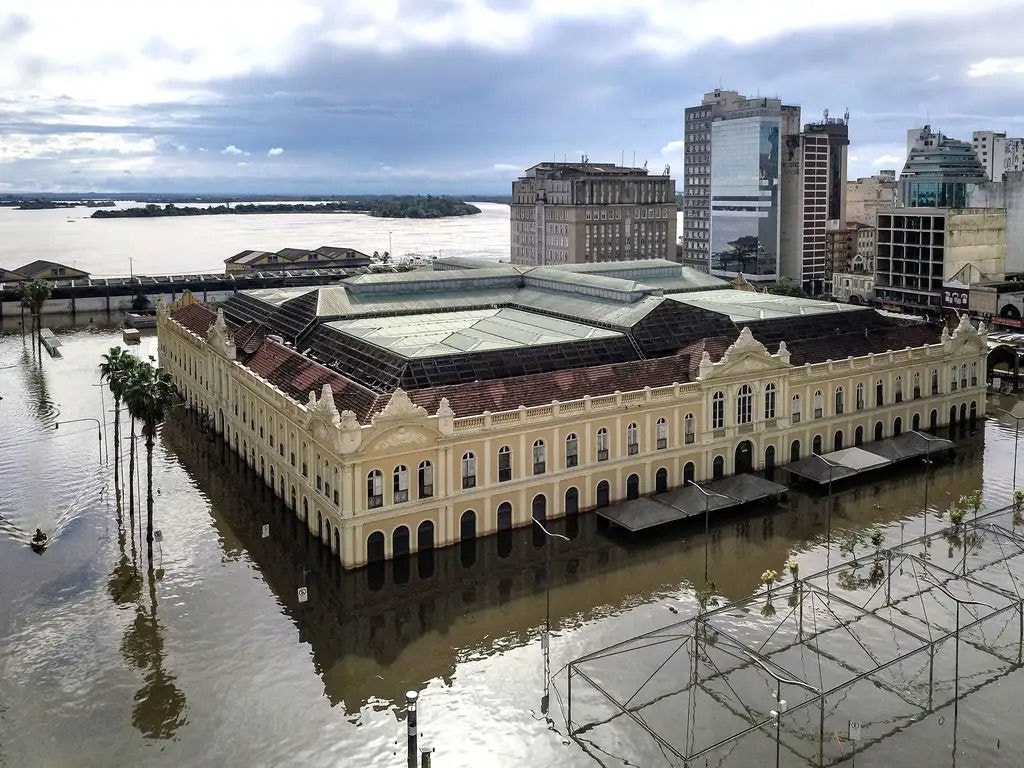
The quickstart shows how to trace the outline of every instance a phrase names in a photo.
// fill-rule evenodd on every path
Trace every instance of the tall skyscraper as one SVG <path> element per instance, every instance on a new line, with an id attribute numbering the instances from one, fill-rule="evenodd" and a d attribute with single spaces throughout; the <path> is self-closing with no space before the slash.
<path id="1" fill-rule="evenodd" d="M 781 215 L 780 182 L 782 136 L 799 133 L 800 107 L 782 104 L 778 98 L 749 98 L 736 92 L 717 89 L 704 95 L 701 105 L 686 108 L 684 122 L 684 211 L 683 262 L 726 277 L 742 273 L 754 282 L 775 280 L 779 276 Z"/>
<path id="2" fill-rule="evenodd" d="M 666 166 L 662 175 L 649 174 L 646 168 L 634 168 L 605 163 L 590 163 L 585 157 L 578 163 L 544 162 L 529 168 L 512 186 L 511 219 L 511 263 L 529 266 L 658 258 L 676 260 L 676 214 L 675 185 Z"/>
<path id="3" fill-rule="evenodd" d="M 971 143 L 951 139 L 925 125 L 908 131 L 908 157 L 898 181 L 899 205 L 906 207 L 929 207 L 966 208 L 972 188 L 988 179 L 985 168 L 975 153 Z"/>
<path id="4" fill-rule="evenodd" d="M 822 121 L 807 124 L 801 134 L 785 136 L 781 180 L 782 219 L 780 246 L 781 274 L 791 279 L 812 296 L 830 294 L 833 269 L 831 253 L 827 240 L 828 232 L 846 228 L 846 182 L 848 146 L 848 114 L 841 119 L 829 118 L 827 110 Z"/>

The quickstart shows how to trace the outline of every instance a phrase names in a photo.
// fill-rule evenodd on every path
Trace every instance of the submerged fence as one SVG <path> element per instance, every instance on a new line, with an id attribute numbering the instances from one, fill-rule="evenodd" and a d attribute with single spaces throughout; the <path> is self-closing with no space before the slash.
<path id="1" fill-rule="evenodd" d="M 1024 654 L 1024 521 L 1011 507 L 975 517 L 908 542 L 881 541 L 861 554 L 815 574 L 785 582 L 742 601 L 716 606 L 705 601 L 696 616 L 578 658 L 566 665 L 566 723 L 568 735 L 590 752 L 645 766 L 660 755 L 666 764 L 692 766 L 838 765 L 901 733 L 923 718 L 952 704 L 955 718 L 960 699 L 1021 667 Z"/>

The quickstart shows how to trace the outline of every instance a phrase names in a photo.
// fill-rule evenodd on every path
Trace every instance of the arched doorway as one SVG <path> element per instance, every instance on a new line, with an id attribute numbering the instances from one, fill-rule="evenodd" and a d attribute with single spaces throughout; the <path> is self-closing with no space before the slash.
<path id="1" fill-rule="evenodd" d="M 396 559 L 410 554 L 410 533 L 407 526 L 401 525 L 394 530 L 392 536 L 392 557 Z"/>
<path id="2" fill-rule="evenodd" d="M 881 421 L 876 422 L 874 429 L 874 441 L 881 441 L 883 437 L 884 427 Z"/>
<path id="3" fill-rule="evenodd" d="M 506 558 L 511 554 L 512 548 L 512 505 L 508 502 L 504 502 L 499 505 L 496 516 L 497 530 L 497 553 L 500 558 Z"/>
<path id="4" fill-rule="evenodd" d="M 969 418 L 971 427 L 976 426 L 977 416 L 977 401 L 972 401 L 970 405 Z"/>
<path id="5" fill-rule="evenodd" d="M 765 469 L 770 471 L 775 468 L 775 449 L 774 445 L 768 445 L 765 451 L 764 465 Z"/>
<path id="6" fill-rule="evenodd" d="M 401 525 L 394 530 L 392 536 L 392 571 L 395 584 L 408 583 L 410 573 L 410 532 L 407 526 Z"/>
<path id="7" fill-rule="evenodd" d="M 640 493 L 640 477 L 636 474 L 632 474 L 627 478 L 626 489 L 626 493 L 627 499 L 635 499 L 639 497 Z"/>
<path id="8" fill-rule="evenodd" d="M 893 436 L 898 437 L 902 432 L 902 417 L 895 417 L 893 424 Z"/>
<path id="9" fill-rule="evenodd" d="M 844 438 L 842 430 L 837 430 L 834 436 L 833 446 L 833 450 L 836 451 L 842 450 Z"/>
<path id="10" fill-rule="evenodd" d="M 937 410 L 933 409 L 930 413 L 929 418 L 929 429 L 934 431 L 937 427 L 937 421 L 938 417 Z"/>
<path id="11" fill-rule="evenodd" d="M 336 555 L 340 555 L 341 548 L 340 529 L 337 525 L 334 529 L 334 536 L 333 551 Z"/>
<path id="12" fill-rule="evenodd" d="M 912 430 L 917 432 L 920 428 L 920 414 L 914 413 L 912 417 Z"/>
<path id="13" fill-rule="evenodd" d="M 822 452 L 822 439 L 820 435 L 815 435 L 812 442 L 812 453 L 815 455 L 820 455 Z"/>
<path id="14" fill-rule="evenodd" d="M 713 463 L 713 480 L 722 479 L 724 476 L 724 457 L 720 455 L 714 458 Z"/>
<path id="15" fill-rule="evenodd" d="M 858 426 L 855 430 L 855 434 L 854 445 L 857 447 L 863 445 L 864 431 L 862 426 Z"/>
<path id="16" fill-rule="evenodd" d="M 434 558 L 435 552 L 434 533 L 435 527 L 432 520 L 423 520 L 417 528 L 417 569 L 419 578 L 423 579 L 430 578 L 434 572 Z"/>
<path id="17" fill-rule="evenodd" d="M 658 469 L 656 474 L 655 493 L 665 493 L 668 489 L 668 470 L 663 467 Z"/>
<path id="18" fill-rule="evenodd" d="M 570 487 L 565 494 L 565 514 L 568 516 L 577 514 L 579 510 L 579 493 L 576 487 Z"/>
<path id="19" fill-rule="evenodd" d="M 367 561 L 369 563 L 383 562 L 385 558 L 385 537 L 382 531 L 374 531 L 367 539 L 366 547 Z"/>
<path id="20" fill-rule="evenodd" d="M 598 483 L 596 491 L 596 507 L 605 507 L 609 505 L 610 501 L 610 487 L 608 481 L 603 480 Z"/>
<path id="21" fill-rule="evenodd" d="M 272 490 L 275 486 L 275 469 L 273 465 L 270 467 L 269 480 L 269 485 Z"/>
<path id="22" fill-rule="evenodd" d="M 290 500 L 290 507 L 293 511 L 297 509 L 296 488 L 293 484 L 291 487 Z"/>
<path id="23" fill-rule="evenodd" d="M 323 518 L 322 514 L 318 509 L 317 514 L 317 538 L 322 541 L 323 539 Z"/>
<path id="24" fill-rule="evenodd" d="M 330 548 L 332 545 L 331 526 L 329 521 L 325 521 L 324 539 L 324 543 Z"/>
<path id="25" fill-rule="evenodd" d="M 795 440 L 791 442 L 790 458 L 790 462 L 794 462 L 800 460 L 801 449 L 800 440 Z"/>
<path id="26" fill-rule="evenodd" d="M 462 515 L 460 519 L 460 561 L 464 567 L 471 567 L 476 561 L 476 549 L 477 545 L 476 538 L 476 513 L 472 510 L 467 510 Z"/>
<path id="27" fill-rule="evenodd" d="M 753 448 L 750 441 L 744 440 L 736 447 L 734 459 L 734 474 L 750 473 L 753 469 L 753 462 L 752 458 Z"/>
<path id="28" fill-rule="evenodd" d="M 950 408 L 949 421 L 949 426 L 953 426 L 956 422 L 956 418 L 957 412 L 956 406 L 955 405 Z"/>
<path id="29" fill-rule="evenodd" d="M 683 485 L 691 483 L 695 480 L 695 464 L 692 462 L 687 462 L 684 467 L 683 474 Z"/>
<path id="30" fill-rule="evenodd" d="M 265 480 L 265 460 L 263 456 L 259 456 L 260 472 L 260 478 Z"/>
<path id="31" fill-rule="evenodd" d="M 308 521 L 308 500 L 304 497 L 302 501 L 302 514 L 301 519 L 304 523 Z"/>
<path id="32" fill-rule="evenodd" d="M 959 419 L 962 425 L 966 423 L 967 419 L 967 404 L 965 403 L 960 404 Z"/>
<path id="33" fill-rule="evenodd" d="M 540 526 L 545 525 L 547 520 L 546 509 L 546 496 L 542 494 L 538 494 L 533 499 L 531 506 L 531 518 L 541 525 L 534 524 L 531 526 L 533 530 L 533 545 L 538 548 L 544 545 L 546 536 Z"/>

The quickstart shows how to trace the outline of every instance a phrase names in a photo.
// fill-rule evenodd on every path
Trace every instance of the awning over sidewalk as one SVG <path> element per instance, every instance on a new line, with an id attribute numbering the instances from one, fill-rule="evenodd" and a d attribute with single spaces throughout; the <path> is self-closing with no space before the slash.
<path id="1" fill-rule="evenodd" d="M 849 448 L 826 454 L 810 457 L 788 464 L 784 468 L 794 474 L 822 484 L 843 479 L 912 458 L 933 455 L 954 448 L 954 443 L 949 440 L 911 431 L 896 437 L 874 442 L 865 447 Z"/>
<path id="2" fill-rule="evenodd" d="M 787 487 L 750 474 L 742 474 L 707 483 L 700 484 L 710 495 L 706 498 L 696 487 L 688 485 L 657 495 L 620 502 L 597 510 L 598 515 L 632 532 L 643 530 L 670 522 L 704 515 L 706 508 L 709 513 L 782 494 L 787 491 Z"/>

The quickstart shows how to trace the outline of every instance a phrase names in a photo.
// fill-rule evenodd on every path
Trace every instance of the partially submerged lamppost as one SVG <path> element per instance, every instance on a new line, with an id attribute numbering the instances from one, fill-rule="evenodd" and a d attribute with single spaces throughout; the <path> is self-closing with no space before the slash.
<path id="1" fill-rule="evenodd" d="M 89 421 L 96 423 L 98 434 L 98 445 L 99 463 L 103 464 L 103 436 L 102 427 L 99 419 L 88 417 L 85 417 L 76 419 L 56 421 L 53 429 L 58 430 L 61 425 L 65 425 Z"/>
<path id="2" fill-rule="evenodd" d="M 1014 437 L 1014 447 L 1012 483 L 1012 489 L 1016 490 L 1017 459 L 1019 439 L 1019 430 L 1020 422 L 1024 417 L 1024 401 L 1018 401 L 1010 411 L 998 408 L 991 409 L 1005 414 L 1014 420 L 1015 424 Z"/>
<path id="3" fill-rule="evenodd" d="M 704 546 L 705 550 L 704 565 L 704 584 L 706 588 L 709 583 L 709 561 L 708 557 L 709 535 L 709 512 L 710 497 L 715 496 L 729 500 L 736 500 L 732 497 L 713 491 L 708 491 L 699 484 L 692 480 L 687 480 L 686 483 L 693 487 L 703 495 L 705 500 L 704 519 Z"/>
<path id="4" fill-rule="evenodd" d="M 549 703 L 550 667 L 549 647 L 550 643 L 550 592 L 551 570 L 551 558 L 550 553 L 551 539 L 556 538 L 571 542 L 570 538 L 562 534 L 554 533 L 548 530 L 535 516 L 532 521 L 546 535 L 545 550 L 545 630 L 542 641 L 544 668 L 544 691 L 541 702 L 541 708 L 542 714 L 547 715 Z"/>

